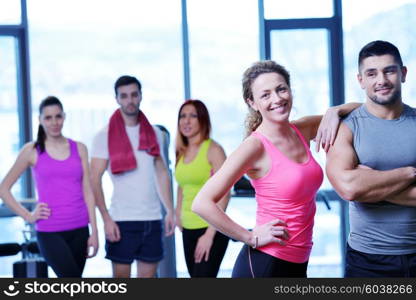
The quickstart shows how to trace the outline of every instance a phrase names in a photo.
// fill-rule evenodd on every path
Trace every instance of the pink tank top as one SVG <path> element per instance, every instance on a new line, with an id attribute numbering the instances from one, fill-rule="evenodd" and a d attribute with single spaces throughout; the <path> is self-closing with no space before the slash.
<path id="1" fill-rule="evenodd" d="M 36 230 L 43 232 L 53 232 L 70 230 L 87 226 L 89 222 L 87 209 L 83 194 L 83 170 L 80 156 L 79 155 L 76 142 L 68 139 L 70 146 L 70 156 L 64 160 L 57 160 L 50 157 L 46 150 L 42 153 L 37 149 L 38 156 L 36 164 L 32 169 L 36 184 L 39 202 L 47 203 L 51 210 L 51 214 L 48 219 L 36 221 Z"/>
<path id="2" fill-rule="evenodd" d="M 321 167 L 314 159 L 302 135 L 296 127 L 290 124 L 301 140 L 306 150 L 308 158 L 306 162 L 302 163 L 298 163 L 288 158 L 263 135 L 258 132 L 253 132 L 252 135 L 261 140 L 265 150 L 271 160 L 271 166 L 267 174 L 258 179 L 250 180 L 255 190 L 257 206 L 256 219 L 256 225 L 260 225 L 268 222 L 274 219 L 279 218 L 287 223 L 287 229 L 290 237 L 283 246 L 277 243 L 271 243 L 265 246 L 259 248 L 259 250 L 273 256 L 290 262 L 299 263 L 306 262 L 309 258 L 312 246 L 312 239 L 314 219 L 316 209 L 315 198 L 317 192 L 323 180 L 323 173 Z"/>

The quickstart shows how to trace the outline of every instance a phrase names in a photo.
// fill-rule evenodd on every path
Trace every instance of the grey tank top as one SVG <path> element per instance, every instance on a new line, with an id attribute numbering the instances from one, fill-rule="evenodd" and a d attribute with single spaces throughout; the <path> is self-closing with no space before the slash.
<path id="1" fill-rule="evenodd" d="M 416 167 L 416 110 L 406 105 L 399 119 L 389 120 L 381 119 L 369 113 L 363 104 L 347 116 L 343 122 L 351 129 L 353 136 L 353 146 L 358 156 L 359 164 L 365 165 L 375 170 L 388 170 L 408 166 Z M 371 204 L 356 202 L 349 202 L 350 232 L 348 242 L 353 249 L 370 254 L 401 255 L 405 254 L 416 253 L 416 208 L 397 205 L 383 201 Z"/>

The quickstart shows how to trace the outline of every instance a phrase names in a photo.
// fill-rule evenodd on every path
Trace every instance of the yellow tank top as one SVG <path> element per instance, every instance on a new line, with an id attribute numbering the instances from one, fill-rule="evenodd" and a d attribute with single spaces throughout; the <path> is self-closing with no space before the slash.
<path id="1" fill-rule="evenodd" d="M 175 173 L 175 177 L 178 184 L 181 187 L 183 195 L 181 217 L 182 226 L 187 229 L 199 229 L 208 227 L 208 224 L 196 214 L 191 211 L 192 203 L 197 194 L 205 183 L 210 178 L 212 167 L 208 160 L 208 150 L 211 143 L 211 139 L 203 141 L 195 158 L 189 163 L 184 163 L 183 156 L 180 158 L 176 166 Z"/>

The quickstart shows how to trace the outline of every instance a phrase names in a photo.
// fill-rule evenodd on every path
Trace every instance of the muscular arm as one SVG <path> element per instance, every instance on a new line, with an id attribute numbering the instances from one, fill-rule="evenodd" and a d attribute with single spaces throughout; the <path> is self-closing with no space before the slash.
<path id="1" fill-rule="evenodd" d="M 338 132 L 338 137 L 333 145 L 327 153 L 327 159 L 326 170 L 328 178 L 336 191 L 344 200 L 372 203 L 382 201 L 402 191 L 415 181 L 415 168 L 411 167 L 404 167 L 386 171 L 358 168 L 358 159 L 355 151 L 353 147 L 353 138 L 350 130 L 343 122 Z"/>
<path id="2" fill-rule="evenodd" d="M 400 205 L 416 207 L 416 186 L 413 184 L 401 192 L 395 195 L 390 198 L 386 199 L 386 201 L 392 203 Z"/>

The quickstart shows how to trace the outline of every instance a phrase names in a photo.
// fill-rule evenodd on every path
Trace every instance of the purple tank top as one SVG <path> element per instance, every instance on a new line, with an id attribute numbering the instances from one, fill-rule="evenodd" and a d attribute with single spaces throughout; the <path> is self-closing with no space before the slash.
<path id="1" fill-rule="evenodd" d="M 83 169 L 80 155 L 79 155 L 76 142 L 68 139 L 70 147 L 70 154 L 68 158 L 64 160 L 58 160 L 54 159 L 48 154 L 46 150 L 42 153 L 37 149 L 38 156 L 36 164 L 32 169 L 35 180 L 39 202 L 47 203 L 52 212 L 47 220 L 38 220 L 36 223 L 36 230 L 43 232 L 52 232 L 70 230 L 87 226 L 89 222 L 87 209 L 83 193 Z"/>

